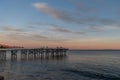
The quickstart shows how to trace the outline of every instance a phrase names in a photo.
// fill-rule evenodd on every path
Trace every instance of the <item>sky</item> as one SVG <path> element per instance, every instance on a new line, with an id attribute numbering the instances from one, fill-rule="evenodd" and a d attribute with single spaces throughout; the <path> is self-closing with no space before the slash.
<path id="1" fill-rule="evenodd" d="M 43 46 L 54 47 L 60 46 L 72 49 L 120 49 L 120 8 L 119 10 L 120 4 L 120 0 L 0 0 L 0 43 L 15 46 L 21 46 L 30 48 Z"/>

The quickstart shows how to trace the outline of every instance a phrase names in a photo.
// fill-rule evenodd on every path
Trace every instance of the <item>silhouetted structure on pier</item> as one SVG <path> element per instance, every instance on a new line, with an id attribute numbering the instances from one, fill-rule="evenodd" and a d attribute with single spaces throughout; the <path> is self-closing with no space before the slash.
<path id="1" fill-rule="evenodd" d="M 16 54 L 21 54 L 21 59 L 25 59 L 26 58 L 30 59 L 35 58 L 35 59 L 38 58 L 45 58 L 49 59 L 50 57 L 54 57 L 52 58 L 57 57 L 61 57 L 66 56 L 66 52 L 68 49 L 60 47 L 56 48 L 51 48 L 45 47 L 47 48 L 40 48 L 30 49 L 20 48 L 12 49 L 14 48 L 10 49 L 0 49 L 0 60 L 6 60 L 6 57 L 7 51 L 10 55 L 11 53 L 11 59 L 17 59 L 17 57 L 18 55 Z"/>

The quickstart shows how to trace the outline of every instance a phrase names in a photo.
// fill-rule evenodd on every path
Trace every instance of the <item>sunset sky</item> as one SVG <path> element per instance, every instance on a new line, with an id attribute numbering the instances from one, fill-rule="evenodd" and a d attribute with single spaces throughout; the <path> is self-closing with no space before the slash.
<path id="1" fill-rule="evenodd" d="M 120 49 L 120 0 L 0 0 L 0 44 L 5 44 L 14 46 L 35 47 L 47 46 L 52 47 L 61 46 L 66 47 L 72 49 Z"/>

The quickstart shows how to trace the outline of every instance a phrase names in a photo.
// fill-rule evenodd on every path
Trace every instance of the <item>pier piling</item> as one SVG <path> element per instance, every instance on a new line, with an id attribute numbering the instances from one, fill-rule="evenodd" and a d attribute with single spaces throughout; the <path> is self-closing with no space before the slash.
<path id="1" fill-rule="evenodd" d="M 20 51 L 21 57 L 21 59 L 30 58 L 28 59 L 41 58 L 45 58 L 49 59 L 51 57 L 59 57 L 66 56 L 66 52 L 68 49 L 60 47 L 55 48 L 51 48 L 45 47 L 47 48 L 43 47 L 42 48 L 38 48 L 30 49 L 23 48 L 17 49 L 19 48 L 15 49 L 0 49 L 0 60 L 5 60 L 6 59 L 6 55 L 9 50 L 11 52 L 8 54 L 11 54 L 11 58 L 13 59 L 17 59 L 17 55 Z"/>

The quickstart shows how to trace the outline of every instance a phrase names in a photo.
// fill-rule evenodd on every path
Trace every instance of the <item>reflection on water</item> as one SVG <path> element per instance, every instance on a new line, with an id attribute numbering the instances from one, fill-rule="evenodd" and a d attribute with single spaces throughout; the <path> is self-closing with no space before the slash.
<path id="1" fill-rule="evenodd" d="M 8 80 L 120 80 L 120 51 L 112 51 L 114 52 L 108 51 L 104 52 L 104 51 L 74 51 L 66 53 L 69 55 L 65 56 L 53 57 L 52 56 L 42 57 L 23 57 L 18 60 L 19 59 L 12 58 L 14 59 L 0 61 L 0 75 L 6 76 L 5 77 L 5 79 Z"/>
<path id="2" fill-rule="evenodd" d="M 5 80 L 38 80 L 40 79 L 36 79 L 33 75 L 35 75 L 40 69 L 40 72 L 44 71 L 44 66 L 45 68 L 47 64 L 50 63 L 55 62 L 53 63 L 63 62 L 61 61 L 65 62 L 63 61 L 68 57 L 66 55 L 62 56 L 39 56 L 35 57 L 31 56 L 28 57 L 24 56 L 20 58 L 22 59 L 18 60 L 17 57 L 11 57 L 11 59 L 9 60 L 5 59 L 7 60 L 1 60 L 0 63 L 0 75 L 4 76 L 5 78 Z"/>
<path id="3" fill-rule="evenodd" d="M 36 57 L 32 56 L 28 57 L 26 56 L 20 57 L 22 58 L 18 61 L 44 61 L 42 60 L 46 61 L 49 60 L 47 61 L 51 60 L 55 60 L 55 61 L 59 60 L 63 60 L 68 56 L 65 55 L 63 56 L 44 56 L 46 57 L 40 56 Z M 11 61 L 17 61 L 17 58 L 11 57 Z"/>

